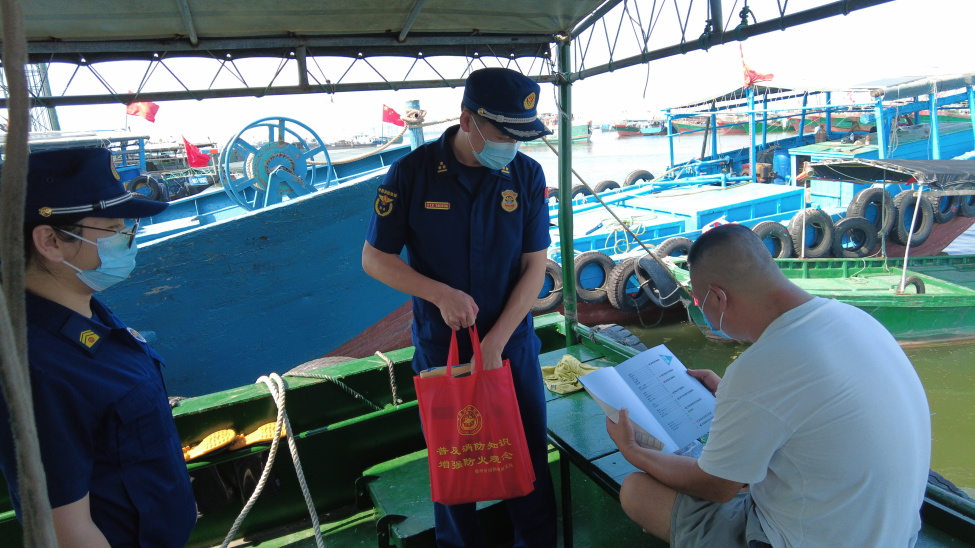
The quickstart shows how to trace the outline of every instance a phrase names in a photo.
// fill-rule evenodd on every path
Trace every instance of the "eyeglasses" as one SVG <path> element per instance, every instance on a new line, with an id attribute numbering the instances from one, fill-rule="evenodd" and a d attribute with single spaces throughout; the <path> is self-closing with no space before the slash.
<path id="1" fill-rule="evenodd" d="M 133 244 L 140 223 L 137 218 L 131 228 L 123 230 L 119 230 L 96 227 L 78 224 L 66 225 L 72 227 L 83 228 L 125 235 L 129 237 L 127 248 L 131 248 Z"/>

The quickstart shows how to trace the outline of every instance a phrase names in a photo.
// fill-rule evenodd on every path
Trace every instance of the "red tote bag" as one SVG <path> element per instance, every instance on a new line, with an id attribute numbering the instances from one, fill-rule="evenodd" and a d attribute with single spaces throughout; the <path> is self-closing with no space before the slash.
<path id="1" fill-rule="evenodd" d="M 414 377 L 421 420 L 427 445 L 432 501 L 448 505 L 515 498 L 532 492 L 535 476 L 527 446 L 509 363 L 506 359 L 499 369 L 485 370 L 476 328 L 470 327 L 474 356 L 471 375 L 455 377 L 452 368 L 458 364 L 456 331 L 452 335 L 445 376 Z"/>

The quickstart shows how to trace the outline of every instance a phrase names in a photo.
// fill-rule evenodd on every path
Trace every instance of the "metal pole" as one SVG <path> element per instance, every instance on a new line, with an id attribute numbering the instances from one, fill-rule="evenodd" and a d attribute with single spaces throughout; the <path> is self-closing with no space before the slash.
<path id="1" fill-rule="evenodd" d="M 409 128 L 408 133 L 412 150 L 414 150 L 420 146 L 425 142 L 424 132 L 422 127 L 416 128 Z M 411 109 L 420 111 L 419 100 L 410 100 L 406 102 L 407 113 Z"/>
<path id="2" fill-rule="evenodd" d="M 749 120 L 750 148 L 749 153 L 750 171 L 749 175 L 752 183 L 757 181 L 756 175 L 757 171 L 756 157 L 755 112 L 754 91 L 752 87 L 747 88 L 747 101 Z"/>
<path id="3" fill-rule="evenodd" d="M 937 83 L 933 82 L 929 95 L 930 104 L 929 109 L 929 116 L 931 133 L 931 159 L 937 160 L 941 159 L 940 152 L 939 123 L 937 89 Z"/>
<path id="4" fill-rule="evenodd" d="M 882 160 L 887 159 L 887 145 L 888 135 L 896 130 L 897 126 L 897 121 L 896 116 L 888 127 L 885 117 L 882 97 L 878 97 L 875 101 L 875 121 L 877 130 L 876 135 L 878 151 L 878 158 Z"/>
<path id="5" fill-rule="evenodd" d="M 558 78 L 556 82 L 560 104 L 558 129 L 559 133 L 559 212 L 558 217 L 562 262 L 563 288 L 563 301 L 565 316 L 566 345 L 577 344 L 576 326 L 578 321 L 575 281 L 573 239 L 573 217 L 571 197 L 572 178 L 571 143 L 572 122 L 571 109 L 571 90 L 568 78 Z M 571 43 L 568 39 L 558 44 L 558 63 L 559 75 L 567 75 L 571 69 L 570 63 Z"/>

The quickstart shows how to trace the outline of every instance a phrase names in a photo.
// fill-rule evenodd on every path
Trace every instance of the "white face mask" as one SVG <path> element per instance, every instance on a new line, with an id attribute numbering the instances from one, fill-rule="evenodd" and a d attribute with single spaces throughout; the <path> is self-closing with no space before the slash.
<path id="1" fill-rule="evenodd" d="M 89 244 L 96 245 L 101 263 L 96 270 L 82 270 L 64 260 L 64 264 L 76 270 L 78 278 L 95 291 L 102 291 L 128 278 L 137 263 L 135 259 L 138 249 L 134 242 L 131 234 L 121 232 L 104 238 L 100 238 L 93 242 L 82 237 L 62 230 L 62 231 Z"/>
<path id="2" fill-rule="evenodd" d="M 501 169 L 509 164 L 515 158 L 521 141 L 507 142 L 496 142 L 486 139 L 472 116 L 471 120 L 480 135 L 485 143 L 481 153 L 475 152 L 468 133 L 468 139 L 473 153 L 478 162 L 485 167 L 496 170 Z"/>

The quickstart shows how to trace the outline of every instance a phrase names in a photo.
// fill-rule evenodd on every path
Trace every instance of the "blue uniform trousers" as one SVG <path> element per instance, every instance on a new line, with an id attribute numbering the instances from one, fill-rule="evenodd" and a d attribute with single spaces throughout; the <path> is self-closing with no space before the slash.
<path id="1" fill-rule="evenodd" d="M 557 523 L 555 497 L 547 456 L 547 430 L 545 392 L 538 359 L 541 341 L 532 333 L 523 344 L 516 348 L 508 348 L 506 355 L 510 362 L 521 415 L 536 477 L 534 491 L 526 496 L 510 499 L 504 502 L 512 522 L 515 538 L 515 547 L 555 547 L 557 539 Z M 434 502 L 437 544 L 440 548 L 485 547 L 483 531 L 475 512 L 475 504 L 445 505 Z"/>

